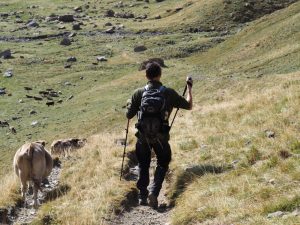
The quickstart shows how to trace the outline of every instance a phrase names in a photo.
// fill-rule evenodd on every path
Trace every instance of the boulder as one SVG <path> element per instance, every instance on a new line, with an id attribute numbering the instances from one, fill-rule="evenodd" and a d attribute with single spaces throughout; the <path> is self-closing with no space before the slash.
<path id="1" fill-rule="evenodd" d="M 0 59 L 2 56 L 3 59 L 7 59 L 12 58 L 11 50 L 9 49 L 6 50 L 2 52 L 0 52 Z"/>
<path id="2" fill-rule="evenodd" d="M 134 52 L 142 52 L 148 49 L 143 45 L 139 45 L 141 46 L 137 46 L 134 48 Z"/>
<path id="3" fill-rule="evenodd" d="M 62 22 L 71 22 L 75 21 L 74 16 L 70 14 L 66 14 L 68 15 L 62 15 L 58 17 L 58 20 Z"/>
<path id="4" fill-rule="evenodd" d="M 139 68 L 139 71 L 147 69 L 146 68 L 146 66 L 148 63 L 155 62 L 161 66 L 162 67 L 166 67 L 166 66 L 163 59 L 159 58 L 151 58 L 147 60 L 143 62 L 142 62 Z"/>

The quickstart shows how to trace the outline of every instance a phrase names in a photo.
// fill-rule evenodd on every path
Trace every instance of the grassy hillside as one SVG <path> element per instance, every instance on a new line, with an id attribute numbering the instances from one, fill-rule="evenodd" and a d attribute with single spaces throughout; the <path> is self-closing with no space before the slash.
<path id="1" fill-rule="evenodd" d="M 14 59 L 0 59 L 0 88 L 4 86 L 10 95 L 0 96 L 0 121 L 6 120 L 17 130 L 17 134 L 12 134 L 9 129 L 0 127 L 0 207 L 11 205 L 18 199 L 17 183 L 12 173 L 11 163 L 15 150 L 26 141 L 45 139 L 49 146 L 54 139 L 76 136 L 90 137 L 86 147 L 63 161 L 62 184 L 72 187 L 65 196 L 43 205 L 36 223 L 43 223 L 46 217 L 54 224 L 96 224 L 103 223 L 124 205 L 125 196 L 134 186 L 133 182 L 118 182 L 118 175 L 121 162 L 122 149 L 114 144 L 114 139 L 123 137 L 126 123 L 123 106 L 135 88 L 145 84 L 144 72 L 138 72 L 139 63 L 150 57 L 163 57 L 168 67 L 163 70 L 163 83 L 182 93 L 186 74 L 193 74 L 195 81 L 194 89 L 195 105 L 193 112 L 180 112 L 172 131 L 173 160 L 169 177 L 169 198 L 174 207 L 171 220 L 173 224 L 295 224 L 300 222 L 299 218 L 288 213 L 299 207 L 299 156 L 300 152 L 299 117 L 300 94 L 299 90 L 300 34 L 300 5 L 299 1 L 284 9 L 273 12 L 295 1 L 275 1 L 271 4 L 264 1 L 252 1 L 252 10 L 242 1 L 181 1 L 167 0 L 160 3 L 155 2 L 123 1 L 124 7 L 116 7 L 113 1 L 93 1 L 89 4 L 78 1 L 40 1 L 34 0 L 23 2 L 16 0 L 0 2 L 0 13 L 23 11 L 19 16 L 25 22 L 30 18 L 35 18 L 40 23 L 40 28 L 15 29 L 24 25 L 15 23 L 16 15 L 0 16 L 0 51 L 11 48 Z M 30 37 L 45 34 L 55 34 L 72 30 L 72 23 L 47 23 L 44 18 L 52 13 L 59 15 L 66 13 L 85 14 L 91 18 L 82 17 L 77 19 L 84 24 L 70 46 L 60 46 L 61 37 L 29 41 L 10 39 L 14 37 Z M 55 105 L 48 107 L 45 100 L 36 101 L 26 95 L 39 96 L 39 91 L 51 88 L 62 93 L 55 99 Z M 140 21 L 131 19 L 109 18 L 103 16 L 108 8 L 118 12 L 132 12 L 136 15 L 148 14 L 148 19 Z M 120 23 L 126 27 L 115 34 L 105 34 L 105 22 Z M 134 121 L 131 122 L 129 151 L 134 151 Z M 279 210 L 286 212 L 288 216 L 270 219 L 266 215 Z M 70 68 L 64 68 L 67 58 L 73 56 L 77 58 Z M 141 53 L 134 52 L 133 47 L 144 44 L 148 49 Z M 1 75 L 11 67 L 14 72 L 13 78 L 5 78 Z M 105 55 L 109 61 L 96 64 L 96 56 Z M 83 5 L 83 13 L 74 13 L 73 7 Z M 162 32 L 135 34 L 144 29 Z M 238 17 L 242 15 L 248 15 L 248 20 Z M 268 137 L 269 131 L 274 132 L 274 137 Z M 26 91 L 23 87 L 32 87 L 32 91 Z M 39 121 L 37 126 L 30 125 L 34 121 Z M 185 33 L 191 28 L 195 33 Z M 152 19 L 159 14 L 161 19 Z M 33 109 L 37 114 L 29 114 Z M 60 105 L 58 99 L 64 100 Z"/>

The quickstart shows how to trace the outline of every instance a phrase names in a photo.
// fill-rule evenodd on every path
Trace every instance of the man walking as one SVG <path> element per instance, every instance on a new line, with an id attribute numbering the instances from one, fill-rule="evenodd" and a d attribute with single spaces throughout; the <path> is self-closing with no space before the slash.
<path id="1" fill-rule="evenodd" d="M 161 77 L 161 68 L 158 64 L 153 62 L 146 65 L 146 77 L 148 81 L 147 85 L 143 88 L 137 89 L 134 93 L 127 107 L 127 111 L 126 115 L 129 120 L 136 115 L 138 116 L 138 122 L 136 125 L 137 131 L 136 155 L 138 160 L 139 172 L 139 178 L 137 182 L 137 187 L 139 190 L 139 205 L 149 205 L 154 208 L 158 208 L 158 197 L 171 160 L 171 149 L 169 143 L 169 125 L 168 120 L 173 108 L 179 108 L 191 110 L 193 105 L 192 100 L 192 79 L 187 79 L 187 87 L 188 93 L 186 99 L 173 90 L 174 89 L 164 87 L 160 81 Z M 149 170 L 151 159 L 151 150 L 153 149 L 157 158 L 157 165 L 154 176 L 154 179 L 148 190 L 149 180 Z"/>

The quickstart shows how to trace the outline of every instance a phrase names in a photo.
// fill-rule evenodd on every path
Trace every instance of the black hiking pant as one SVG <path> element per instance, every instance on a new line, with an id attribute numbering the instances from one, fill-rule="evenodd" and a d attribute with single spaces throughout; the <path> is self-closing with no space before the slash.
<path id="1" fill-rule="evenodd" d="M 138 160 L 139 172 L 139 178 L 137 183 L 137 187 L 140 191 L 140 197 L 145 198 L 148 196 L 149 192 L 153 194 L 158 197 L 160 191 L 166 174 L 168 170 L 171 159 L 171 149 L 168 141 L 163 141 L 161 140 L 154 143 L 150 143 L 138 139 L 136 146 L 136 155 Z M 151 161 L 151 149 L 153 149 L 156 155 L 157 159 L 157 166 L 155 172 L 153 181 L 148 190 L 147 188 L 149 184 L 149 169 Z"/>

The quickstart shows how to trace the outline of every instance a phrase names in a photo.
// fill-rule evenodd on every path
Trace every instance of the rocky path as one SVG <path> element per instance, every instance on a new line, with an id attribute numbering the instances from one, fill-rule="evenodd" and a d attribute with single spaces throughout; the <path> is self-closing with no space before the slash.
<path id="1" fill-rule="evenodd" d="M 20 206 L 16 206 L 12 208 L 8 209 L 8 217 L 7 215 L 8 224 L 28 224 L 32 222 L 35 218 L 37 215 L 38 209 L 36 209 L 32 206 L 33 204 L 33 197 L 32 193 L 27 193 L 26 199 L 26 203 Z M 42 204 L 48 200 L 54 198 L 52 197 L 56 197 L 52 194 L 58 191 L 59 187 L 59 178 L 61 170 L 61 168 L 60 163 L 53 168 L 53 169 L 49 177 L 48 178 L 48 182 L 43 182 L 42 187 L 43 192 L 39 191 L 38 196 L 39 203 Z"/>
<path id="2" fill-rule="evenodd" d="M 168 206 L 168 202 L 166 196 L 166 185 L 164 182 L 159 198 L 159 207 L 155 210 L 148 206 L 142 206 L 136 205 L 132 207 L 129 211 L 126 211 L 119 215 L 111 221 L 106 224 L 111 225 L 166 225 L 170 224 L 169 219 L 170 213 L 172 209 Z M 130 169 L 131 176 L 131 180 L 137 180 L 138 169 L 139 168 L 135 167 Z M 156 162 L 152 160 L 150 170 L 151 177 L 153 177 L 154 172 L 156 164 Z"/>

